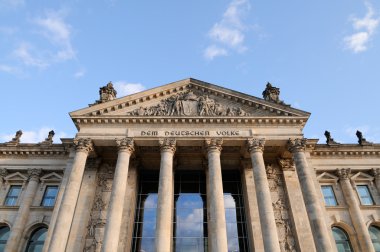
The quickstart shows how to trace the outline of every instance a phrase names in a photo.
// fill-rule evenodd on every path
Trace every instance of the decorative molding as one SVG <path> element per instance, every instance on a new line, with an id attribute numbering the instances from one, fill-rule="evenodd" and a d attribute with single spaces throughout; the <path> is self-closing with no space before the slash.
<path id="1" fill-rule="evenodd" d="M 301 152 L 305 151 L 307 143 L 307 139 L 306 138 L 302 138 L 290 139 L 290 137 L 287 143 L 287 147 L 289 151 L 293 153 L 296 152 Z"/>
<path id="2" fill-rule="evenodd" d="M 374 177 L 366 173 L 362 172 L 358 172 L 356 173 L 350 177 L 351 180 L 357 182 L 372 182 L 374 179 Z"/>
<path id="3" fill-rule="evenodd" d="M 42 169 L 36 168 L 31 168 L 33 169 L 28 169 L 27 171 L 29 178 L 29 180 L 32 180 L 39 181 L 39 178 L 42 173 Z"/>
<path id="4" fill-rule="evenodd" d="M 8 170 L 5 168 L 0 168 L 0 179 L 2 179 L 8 175 Z"/>
<path id="5" fill-rule="evenodd" d="M 134 152 L 135 148 L 134 147 L 134 142 L 133 138 L 125 138 L 121 139 L 115 139 L 116 143 L 117 146 L 119 151 L 128 151 L 130 153 Z"/>
<path id="6" fill-rule="evenodd" d="M 255 152 L 262 152 L 264 151 L 265 139 L 263 138 L 251 138 L 247 139 L 247 144 L 248 150 L 250 153 Z"/>
<path id="7" fill-rule="evenodd" d="M 281 167 L 283 171 L 294 171 L 295 169 L 295 165 L 293 159 L 283 159 L 279 158 L 278 161 L 279 166 Z"/>
<path id="8" fill-rule="evenodd" d="M 336 173 L 340 180 L 346 180 L 350 179 L 351 171 L 351 169 L 349 168 L 340 168 L 342 169 L 338 169 L 337 168 Z"/>
<path id="9" fill-rule="evenodd" d="M 355 150 L 313 150 L 310 154 L 313 156 L 319 156 L 323 157 L 328 156 L 334 157 L 339 156 L 378 156 L 380 155 L 380 151 L 378 150 L 359 150 L 361 151 Z"/>
<path id="10" fill-rule="evenodd" d="M 93 144 L 91 139 L 89 138 L 75 138 L 73 141 L 75 148 L 77 152 L 82 151 L 88 153 L 91 151 L 93 151 Z"/>
<path id="11" fill-rule="evenodd" d="M 176 149 L 176 139 L 174 138 L 163 138 L 159 139 L 159 145 L 161 152 L 164 151 L 170 151 L 174 153 Z"/>
<path id="12" fill-rule="evenodd" d="M 324 172 L 322 173 L 317 176 L 317 180 L 322 183 L 332 183 L 336 184 L 338 181 L 339 179 L 340 178 L 328 172 Z"/>
<path id="13" fill-rule="evenodd" d="M 380 168 L 373 168 L 371 171 L 372 175 L 374 176 L 376 180 L 380 180 Z"/>
<path id="14" fill-rule="evenodd" d="M 206 138 L 205 141 L 205 145 L 207 149 L 208 152 L 213 151 L 217 151 L 221 152 L 222 150 L 223 139 L 221 138 Z"/>

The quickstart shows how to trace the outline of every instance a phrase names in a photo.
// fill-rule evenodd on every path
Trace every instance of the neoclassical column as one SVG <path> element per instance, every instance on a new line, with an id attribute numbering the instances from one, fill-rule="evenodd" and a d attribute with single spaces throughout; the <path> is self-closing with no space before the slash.
<path id="1" fill-rule="evenodd" d="M 29 181 L 26 188 L 22 203 L 21 203 L 14 223 L 11 229 L 10 235 L 6 245 L 5 251 L 11 251 L 9 252 L 18 251 L 23 232 L 29 216 L 30 208 L 33 202 L 36 192 L 38 188 L 39 181 L 39 177 L 43 171 L 40 169 L 29 169 L 28 172 L 29 177 Z"/>
<path id="2" fill-rule="evenodd" d="M 173 138 L 165 138 L 159 140 L 159 144 L 161 152 L 160 171 L 159 177 L 158 200 L 156 219 L 156 227 L 155 244 L 156 252 L 168 252 L 172 251 L 172 247 L 173 231 L 172 227 L 173 225 L 173 202 L 174 198 L 173 185 L 173 158 L 176 148 L 176 140 Z"/>
<path id="3" fill-rule="evenodd" d="M 331 243 L 329 236 L 331 229 L 327 227 L 325 219 L 317 192 L 313 177 L 313 170 L 309 168 L 306 158 L 305 151 L 307 139 L 303 138 L 304 139 L 289 139 L 288 144 L 288 148 L 290 152 L 292 152 L 296 168 L 297 173 L 301 187 L 303 195 L 303 197 L 306 207 L 310 224 L 313 232 L 314 240 L 318 252 L 326 252 L 335 251 Z"/>
<path id="4" fill-rule="evenodd" d="M 339 182 L 344 196 L 349 209 L 351 220 L 356 232 L 361 249 L 361 251 L 371 252 L 375 252 L 367 227 L 360 208 L 360 203 L 358 198 L 355 192 L 352 187 L 350 179 L 351 170 L 348 168 L 346 169 L 337 169 L 336 173 L 339 178 Z"/>
<path id="5" fill-rule="evenodd" d="M 87 138 L 77 138 L 73 141 L 76 151 L 71 171 L 63 196 L 61 203 L 56 219 L 56 224 L 55 224 L 50 245 L 48 251 L 65 251 L 72 222 L 76 205 L 80 190 L 82 180 L 84 173 L 86 162 L 89 152 L 93 150 L 93 145 L 91 139 Z"/>
<path id="6" fill-rule="evenodd" d="M 113 251 L 117 251 L 118 249 L 120 230 L 122 219 L 123 210 L 126 193 L 128 176 L 128 172 L 130 157 L 134 149 L 134 143 L 132 138 L 125 138 L 123 139 L 117 139 L 116 142 L 118 149 L 118 157 L 114 177 L 112 188 L 110 203 L 108 210 L 104 238 L 102 248 L 102 252 Z"/>
<path id="7" fill-rule="evenodd" d="M 248 139 L 247 144 L 251 159 L 253 170 L 253 175 L 255 183 L 256 190 L 256 194 L 258 205 L 260 220 L 265 251 L 276 252 L 281 252 L 279 241 L 272 202 L 269 185 L 267 178 L 263 154 L 265 139 Z"/>
<path id="8" fill-rule="evenodd" d="M 220 156 L 221 153 L 223 140 L 220 138 L 213 138 L 209 139 L 206 139 L 205 142 L 207 149 L 208 164 L 207 197 L 209 204 L 210 209 L 208 210 L 209 214 L 208 228 L 209 238 L 209 245 L 211 248 L 210 252 L 227 252 L 228 248 L 227 241 L 227 236 L 225 214 L 224 200 L 221 165 Z"/>
<path id="9" fill-rule="evenodd" d="M 375 183 L 378 191 L 380 194 L 380 168 L 374 168 L 373 170 L 372 168 L 372 173 L 375 178 Z"/>

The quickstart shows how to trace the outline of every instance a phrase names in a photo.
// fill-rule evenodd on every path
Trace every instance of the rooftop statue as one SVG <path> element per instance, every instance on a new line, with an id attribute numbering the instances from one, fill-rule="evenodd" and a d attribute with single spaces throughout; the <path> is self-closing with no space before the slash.
<path id="1" fill-rule="evenodd" d="M 326 130 L 324 134 L 326 138 L 326 141 L 327 145 L 334 145 L 339 144 L 338 142 L 334 141 L 334 140 L 331 136 L 330 132 Z"/>
<path id="2" fill-rule="evenodd" d="M 49 131 L 48 136 L 42 143 L 41 141 L 41 144 L 46 145 L 51 145 L 53 142 L 53 138 L 55 134 L 54 130 L 50 130 L 52 131 Z"/>
<path id="3" fill-rule="evenodd" d="M 275 102 L 275 103 L 284 104 L 284 102 L 280 100 L 280 89 L 276 87 L 274 87 L 268 82 L 265 89 L 262 94 L 264 99 L 268 101 Z"/>
<path id="4" fill-rule="evenodd" d="M 116 99 L 117 92 L 116 91 L 113 86 L 112 82 L 110 82 L 105 86 L 101 87 L 99 90 L 100 99 L 96 101 L 96 104 L 102 103 Z"/>
<path id="5" fill-rule="evenodd" d="M 371 145 L 372 143 L 366 140 L 363 136 L 362 132 L 358 130 L 357 129 L 356 135 L 358 138 L 358 143 L 361 145 Z"/>
<path id="6" fill-rule="evenodd" d="M 20 143 L 20 139 L 23 133 L 22 130 L 18 130 L 16 133 L 14 138 L 12 138 L 12 140 L 6 143 L 9 145 L 18 145 Z"/>

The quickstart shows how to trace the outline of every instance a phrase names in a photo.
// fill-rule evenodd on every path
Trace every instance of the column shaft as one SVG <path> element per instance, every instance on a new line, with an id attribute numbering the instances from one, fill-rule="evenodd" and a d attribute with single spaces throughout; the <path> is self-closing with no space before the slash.
<path id="1" fill-rule="evenodd" d="M 360 203 L 353 189 L 349 179 L 350 173 L 350 169 L 337 169 L 337 175 L 339 176 L 339 180 L 345 199 L 349 209 L 351 220 L 356 232 L 361 249 L 361 251 L 375 252 L 371 239 L 370 235 L 364 220 L 360 207 Z"/>
<path id="2" fill-rule="evenodd" d="M 258 203 L 258 207 L 260 216 L 260 220 L 265 251 L 275 252 L 279 252 L 281 251 L 277 232 L 277 228 L 275 220 L 270 191 L 266 173 L 265 165 L 263 157 L 263 151 L 265 140 L 263 139 L 249 139 L 248 144 L 253 170 L 253 175 L 255 183 L 256 189 L 256 195 Z"/>
<path id="3" fill-rule="evenodd" d="M 102 248 L 102 252 L 111 251 L 117 251 L 119 242 L 120 230 L 122 219 L 123 210 L 126 193 L 128 176 L 128 172 L 130 156 L 133 151 L 133 139 L 122 139 L 116 141 L 119 148 L 118 157 L 114 177 L 109 208 L 107 215 L 107 221 L 105 229 L 105 233 Z"/>
<path id="4" fill-rule="evenodd" d="M 309 220 L 313 232 L 314 240 L 318 252 L 327 252 L 334 251 L 329 236 L 329 232 L 331 232 L 331 229 L 327 227 L 327 226 L 320 202 L 317 193 L 313 178 L 312 171 L 308 166 L 305 155 L 306 139 L 297 139 L 293 140 L 289 140 L 288 145 L 289 149 L 293 154 L 293 159 L 294 159 L 298 176 L 303 194 L 303 198 L 305 202 Z"/>
<path id="5" fill-rule="evenodd" d="M 90 139 L 75 139 L 74 142 L 76 146 L 76 154 L 73 162 L 73 166 L 69 178 L 68 183 L 65 189 L 60 208 L 57 216 L 56 223 L 53 230 L 51 243 L 48 251 L 65 251 L 68 239 L 76 205 L 80 190 L 82 180 L 84 172 L 86 162 L 88 154 L 92 149 L 92 144 Z"/>
<path id="6" fill-rule="evenodd" d="M 30 208 L 33 202 L 36 192 L 38 188 L 39 180 L 39 176 L 41 173 L 41 169 L 32 169 L 28 171 L 30 177 L 28 185 L 27 185 L 25 193 L 23 199 L 22 203 L 21 203 L 14 223 L 11 229 L 11 232 L 6 246 L 5 251 L 14 252 L 18 251 L 18 250 L 23 232 L 29 216 Z"/>
<path id="7" fill-rule="evenodd" d="M 155 244 L 156 252 L 168 252 L 172 251 L 172 242 L 173 236 L 172 232 L 173 220 L 173 202 L 174 198 L 173 185 L 173 158 L 175 150 L 175 140 L 173 139 L 166 138 L 160 140 L 161 154 L 160 169 L 159 180 L 158 197 L 158 201 L 156 218 L 156 235 Z"/>
<path id="8" fill-rule="evenodd" d="M 227 237 L 224 201 L 223 188 L 221 167 L 220 156 L 221 151 L 222 139 L 207 139 L 206 143 L 208 147 L 208 189 L 207 196 L 209 203 L 209 210 L 210 216 L 208 224 L 208 231 L 211 238 L 210 241 L 211 252 L 227 252 L 228 248 Z"/>

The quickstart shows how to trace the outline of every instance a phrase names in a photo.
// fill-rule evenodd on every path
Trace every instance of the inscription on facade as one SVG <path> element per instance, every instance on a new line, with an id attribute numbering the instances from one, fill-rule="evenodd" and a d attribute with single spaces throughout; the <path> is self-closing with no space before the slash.
<path id="1" fill-rule="evenodd" d="M 150 130 L 130 131 L 130 135 L 136 137 L 136 136 L 149 137 L 153 136 L 153 137 L 157 136 L 162 137 L 200 137 L 207 136 L 231 137 L 235 137 L 244 136 L 242 137 L 250 136 L 250 132 L 248 131 L 236 130 L 189 130 L 185 129 L 185 130 Z"/>

